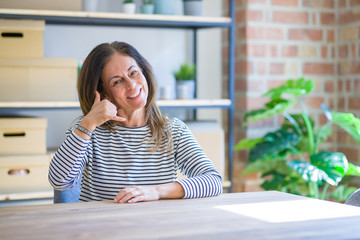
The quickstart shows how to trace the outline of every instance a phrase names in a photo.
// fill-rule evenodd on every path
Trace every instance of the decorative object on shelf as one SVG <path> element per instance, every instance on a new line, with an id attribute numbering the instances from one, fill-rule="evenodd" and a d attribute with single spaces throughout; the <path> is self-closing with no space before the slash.
<path id="1" fill-rule="evenodd" d="M 155 10 L 155 14 L 172 15 L 174 15 L 175 0 L 154 0 Z"/>
<path id="2" fill-rule="evenodd" d="M 184 63 L 177 72 L 173 73 L 176 80 L 176 87 L 177 99 L 194 99 L 195 95 L 195 65 Z"/>
<path id="3" fill-rule="evenodd" d="M 136 10 L 136 5 L 133 0 L 124 0 L 123 5 L 123 12 L 127 14 L 135 14 Z"/>
<path id="4" fill-rule="evenodd" d="M 349 187 L 347 183 L 352 176 L 360 176 L 360 167 L 349 162 L 344 154 L 340 152 L 331 152 L 320 147 L 332 134 L 334 124 L 343 129 L 358 142 L 360 142 L 360 120 L 350 113 L 343 113 L 331 111 L 323 105 L 321 105 L 328 122 L 316 129 L 315 122 L 309 115 L 302 97 L 312 92 L 315 87 L 314 81 L 301 78 L 297 80 L 289 80 L 278 87 L 272 89 L 263 95 L 271 100 L 261 109 L 251 110 L 244 115 L 244 125 L 279 115 L 285 118 L 279 130 L 266 133 L 263 138 L 249 139 L 243 139 L 235 146 L 235 150 L 249 149 L 249 164 L 241 174 L 260 173 L 264 180 L 260 187 L 266 190 L 275 190 L 322 199 L 330 199 L 342 202 L 348 198 L 357 188 Z M 294 106 L 301 106 L 299 110 L 289 110 Z"/>
<path id="5" fill-rule="evenodd" d="M 160 99 L 163 100 L 169 100 L 171 99 L 171 95 L 172 89 L 170 85 L 164 85 L 166 86 L 161 86 L 160 89 Z"/>
<path id="6" fill-rule="evenodd" d="M 83 11 L 94 12 L 98 11 L 98 8 L 99 0 L 82 0 L 82 9 Z"/>
<path id="7" fill-rule="evenodd" d="M 201 16 L 202 14 L 202 0 L 184 0 L 184 14 L 186 15 L 197 16 Z"/>
<path id="8" fill-rule="evenodd" d="M 143 5 L 141 7 L 141 13 L 146 14 L 152 14 L 154 13 L 154 9 L 155 7 L 153 1 L 154 0 L 143 0 Z"/>
<path id="9" fill-rule="evenodd" d="M 184 5 L 183 0 L 175 0 L 174 9 L 174 15 L 184 15 Z"/>

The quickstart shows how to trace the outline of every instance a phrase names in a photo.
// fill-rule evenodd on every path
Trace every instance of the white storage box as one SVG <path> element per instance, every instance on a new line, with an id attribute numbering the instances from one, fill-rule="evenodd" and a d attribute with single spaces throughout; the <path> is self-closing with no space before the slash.
<path id="1" fill-rule="evenodd" d="M 18 155 L 0 156 L 0 193 L 3 194 L 14 193 L 35 192 L 48 191 L 53 189 L 48 180 L 49 156 L 45 154 L 43 155 Z"/>
<path id="2" fill-rule="evenodd" d="M 46 138 L 47 118 L 25 118 L 0 118 L 0 154 L 46 154 Z"/>
<path id="3" fill-rule="evenodd" d="M 0 77 L 1 81 L 0 86 L 0 101 L 77 101 L 77 92 L 76 88 L 78 63 L 77 59 L 69 58 L 43 58 L 41 59 L 0 59 Z"/>
<path id="4" fill-rule="evenodd" d="M 42 20 L 22 20 L 0 19 L 0 29 L 1 33 L 0 40 L 0 57 L 3 58 L 41 58 L 43 57 L 43 33 L 45 26 L 45 22 Z"/>

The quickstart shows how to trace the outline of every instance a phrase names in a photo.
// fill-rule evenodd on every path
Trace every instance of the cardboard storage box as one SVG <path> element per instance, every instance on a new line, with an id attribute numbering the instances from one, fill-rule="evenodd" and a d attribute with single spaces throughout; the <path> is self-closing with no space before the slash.
<path id="1" fill-rule="evenodd" d="M 77 101 L 77 92 L 76 88 L 78 60 L 71 58 L 43 58 L 41 59 L 0 59 L 0 77 L 1 81 L 0 96 L 0 101 Z"/>
<path id="2" fill-rule="evenodd" d="M 46 138 L 47 118 L 20 118 L 0 118 L 0 154 L 46 154 Z"/>
<path id="3" fill-rule="evenodd" d="M 0 29 L 1 33 L 0 40 L 0 58 L 43 58 L 43 33 L 45 26 L 45 22 L 42 20 L 22 20 L 0 19 Z"/>
<path id="4" fill-rule="evenodd" d="M 14 193 L 33 192 L 48 191 L 53 189 L 48 180 L 49 159 L 49 155 L 43 154 L 45 155 L 18 155 L 0 156 L 0 194 Z"/>
<path id="5" fill-rule="evenodd" d="M 220 125 L 216 122 L 208 121 L 199 121 L 197 122 L 186 122 L 186 124 L 189 128 L 197 141 L 208 157 L 212 162 L 220 174 L 224 180 L 224 153 L 225 149 L 224 138 L 224 132 Z M 183 177 L 179 172 L 178 176 L 181 180 Z"/>

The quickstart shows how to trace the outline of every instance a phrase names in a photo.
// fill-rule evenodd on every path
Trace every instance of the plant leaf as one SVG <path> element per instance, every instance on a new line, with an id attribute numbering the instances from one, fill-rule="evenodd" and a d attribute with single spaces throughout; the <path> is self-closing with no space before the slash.
<path id="1" fill-rule="evenodd" d="M 255 139 L 243 139 L 236 144 L 234 148 L 234 150 L 240 150 L 249 149 L 253 147 L 257 144 L 262 141 L 262 138 L 257 138 Z"/>
<path id="2" fill-rule="evenodd" d="M 274 170 L 275 168 L 278 172 L 286 175 L 287 174 L 289 170 L 286 160 L 264 159 L 266 160 L 256 161 L 252 162 L 247 165 L 245 169 L 240 173 L 243 175 L 259 172 L 268 172 Z"/>
<path id="3" fill-rule="evenodd" d="M 337 201 L 338 202 L 344 202 L 358 189 L 355 187 L 351 187 L 344 185 L 340 185 L 331 193 L 331 197 Z"/>
<path id="4" fill-rule="evenodd" d="M 306 95 L 314 90 L 315 86 L 312 80 L 305 80 L 304 78 L 300 78 L 296 80 L 289 80 L 287 81 L 283 84 L 276 88 L 271 89 L 271 90 L 264 94 L 264 95 L 273 99 L 278 98 L 280 98 L 282 94 L 289 94 L 293 95 L 298 96 Z"/>
<path id="5" fill-rule="evenodd" d="M 326 125 L 324 125 L 317 129 L 316 130 L 314 134 L 315 134 L 315 138 L 317 142 L 315 143 L 319 146 L 322 143 L 326 141 L 332 134 L 332 129 L 330 125 L 324 124 Z"/>
<path id="6" fill-rule="evenodd" d="M 265 109 L 260 109 L 254 110 L 247 112 L 244 116 L 244 126 L 245 126 L 251 123 L 261 120 L 266 119 L 273 116 L 284 113 L 287 109 L 291 107 L 296 101 L 295 99 L 289 100 L 280 99 L 276 99 L 271 101 L 266 104 L 267 108 Z"/>
<path id="7" fill-rule="evenodd" d="M 267 158 L 276 159 L 282 159 L 290 152 L 297 153 L 297 149 L 293 147 L 299 142 L 299 137 L 296 133 L 292 132 L 288 132 L 282 129 L 269 133 L 264 137 L 262 142 L 259 143 L 254 147 L 250 150 L 249 157 L 249 161 L 252 162 L 261 159 L 269 159 Z"/>
<path id="8" fill-rule="evenodd" d="M 303 179 L 308 182 L 309 181 L 317 183 L 320 183 L 327 178 L 327 174 L 322 170 L 310 163 L 297 160 L 294 160 L 289 163 L 289 167 L 290 167 L 300 174 Z"/>
<path id="9" fill-rule="evenodd" d="M 337 125 L 343 129 L 347 132 L 358 142 L 360 142 L 360 119 L 356 118 L 353 114 L 349 113 L 345 113 L 333 112 L 331 114 L 333 123 Z"/>
<path id="10" fill-rule="evenodd" d="M 345 174 L 345 175 L 350 176 L 360 176 L 360 167 L 349 162 L 348 164 L 348 168 L 346 173 Z"/>
<path id="11" fill-rule="evenodd" d="M 322 152 L 312 155 L 310 159 L 311 164 L 322 170 L 326 173 L 327 177 L 324 178 L 325 181 L 332 185 L 337 185 L 342 179 L 347 171 L 348 165 L 348 161 L 346 157 L 343 153 L 333 153 L 325 151 L 322 151 Z"/>

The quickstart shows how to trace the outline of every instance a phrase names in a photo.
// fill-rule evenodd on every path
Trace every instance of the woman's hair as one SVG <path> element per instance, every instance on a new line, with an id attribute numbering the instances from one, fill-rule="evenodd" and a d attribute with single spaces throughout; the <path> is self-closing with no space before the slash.
<path id="1" fill-rule="evenodd" d="M 79 74 L 77 85 L 78 94 L 81 108 L 84 115 L 87 115 L 91 109 L 95 99 L 95 91 L 97 90 L 100 94 L 104 91 L 101 78 L 101 74 L 104 67 L 107 62 L 113 54 L 117 53 L 129 56 L 135 60 L 142 71 L 148 85 L 148 93 L 147 102 L 145 106 L 145 122 L 149 125 L 152 135 L 151 140 L 155 142 L 154 150 L 165 147 L 165 149 L 172 149 L 172 139 L 168 122 L 166 117 L 162 115 L 156 103 L 157 89 L 157 83 L 150 64 L 134 47 L 127 43 L 123 42 L 114 42 L 112 43 L 104 43 L 97 46 L 92 50 L 85 60 Z M 114 127 L 114 123 L 110 121 L 102 125 L 110 130 Z M 167 144 L 164 146 L 160 146 L 163 138 L 167 139 Z"/>

